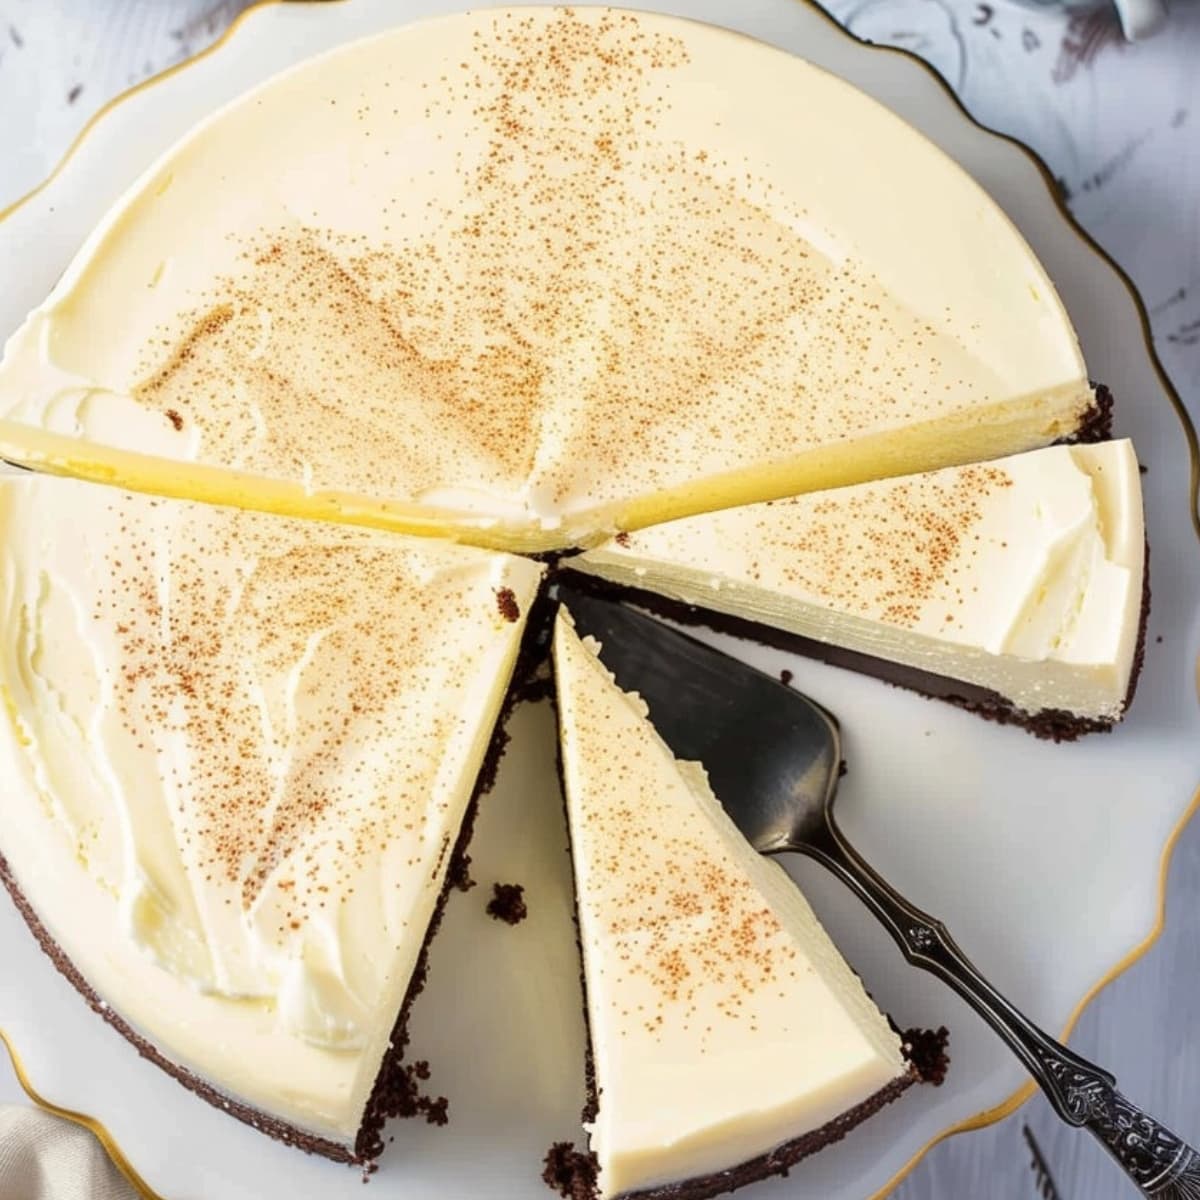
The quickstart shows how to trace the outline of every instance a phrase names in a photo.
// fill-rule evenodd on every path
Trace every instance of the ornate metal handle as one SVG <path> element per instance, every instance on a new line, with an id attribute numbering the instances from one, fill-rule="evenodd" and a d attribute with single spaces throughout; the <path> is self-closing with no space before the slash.
<path id="1" fill-rule="evenodd" d="M 1009 1002 L 976 969 L 941 922 L 923 912 L 896 892 L 850 845 L 829 812 L 824 828 L 793 848 L 821 861 L 855 891 L 892 934 L 908 961 L 935 974 L 955 990 L 994 1029 L 1023 1062 L 1063 1121 L 1094 1133 L 1145 1195 L 1164 1200 L 1200 1200 L 1200 1154 L 1120 1095 L 1112 1075 L 1085 1060 L 1040 1029 Z"/>
<path id="2" fill-rule="evenodd" d="M 1061 1057 L 1045 1057 L 1045 1069 L 1054 1079 L 1074 1118 L 1073 1123 L 1086 1128 L 1098 1138 L 1145 1195 L 1165 1200 L 1200 1200 L 1200 1155 L 1174 1134 L 1125 1098 L 1116 1088 L 1107 1074 L 1093 1067 L 1082 1070 L 1065 1062 Z"/>

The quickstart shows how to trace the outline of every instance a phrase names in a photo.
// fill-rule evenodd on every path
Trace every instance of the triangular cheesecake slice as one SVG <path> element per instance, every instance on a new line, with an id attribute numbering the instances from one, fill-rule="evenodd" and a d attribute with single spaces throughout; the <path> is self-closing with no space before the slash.
<path id="1" fill-rule="evenodd" d="M 785 1168 L 837 1138 L 899 1094 L 911 1079 L 900 1041 L 825 933 L 798 889 L 778 865 L 756 854 L 724 813 L 700 765 L 677 761 L 651 725 L 638 698 L 623 692 L 561 613 L 553 642 L 562 756 L 595 1088 L 589 1131 L 597 1197 L 656 1193 L 698 1200 Z M 547 1166 L 548 1182 L 557 1171 L 553 1156 Z"/>
<path id="2" fill-rule="evenodd" d="M 1145 621 L 1145 539 L 1138 463 L 1129 440 L 1085 446 L 1054 447 L 993 461 L 727 510 L 625 534 L 569 562 L 572 568 L 638 593 L 642 601 L 676 618 L 710 624 L 891 680 L 1059 740 L 1110 727 L 1125 713 L 1136 680 Z"/>
<path id="3" fill-rule="evenodd" d="M 189 1087 L 278 1138 L 339 1158 L 369 1159 L 381 1148 L 377 1127 L 389 1113 L 422 1111 L 439 1120 L 438 1105 L 418 1096 L 418 1073 L 401 1063 L 408 1005 L 423 981 L 425 948 L 437 919 L 482 768 L 503 743 L 492 741 L 542 568 L 528 561 L 445 543 L 139 495 L 59 478 L 8 476 L 0 484 L 3 613 L 8 634 L 0 661 L 0 771 L 6 783 L 0 826 L 0 873 L 43 945 L 99 1012 Z"/>
<path id="4" fill-rule="evenodd" d="M 1048 277 L 1008 218 L 951 159 L 876 102 L 836 77 L 777 49 L 713 26 L 597 7 L 476 11 L 398 29 L 302 63 L 213 115 L 174 145 L 107 214 L 53 290 L 8 344 L 0 374 L 0 457 L 141 490 L 449 535 L 518 551 L 561 548 L 697 512 L 1002 454 L 1094 432 L 1106 417 L 1089 384 L 1073 330 Z"/>

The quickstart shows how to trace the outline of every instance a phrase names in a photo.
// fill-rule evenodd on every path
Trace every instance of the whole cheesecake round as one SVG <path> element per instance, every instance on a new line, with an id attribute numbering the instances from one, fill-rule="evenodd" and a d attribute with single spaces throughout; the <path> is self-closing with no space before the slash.
<path id="1" fill-rule="evenodd" d="M 0 456 L 43 474 L 0 483 L 5 564 L 0 595 L 16 634 L 0 661 L 0 755 L 14 795 L 0 817 L 0 875 L 59 968 L 140 1048 L 203 1095 L 273 1135 L 336 1158 L 370 1162 L 387 1115 L 445 1116 L 406 1049 L 408 1014 L 438 921 L 530 660 L 547 661 L 547 592 L 561 554 L 593 585 L 881 674 L 917 671 L 917 686 L 1057 737 L 1115 725 L 1131 696 L 1146 608 L 1140 488 L 1132 446 L 1053 446 L 1107 437 L 1112 399 L 1089 384 L 1075 336 L 1049 279 L 1009 220 L 958 166 L 887 110 L 830 74 L 748 38 L 674 18 L 592 7 L 491 9 L 411 26 L 339 49 L 274 78 L 205 121 L 154 164 L 105 217 L 52 292 L 8 342 L 0 369 Z M 742 842 L 694 764 L 678 763 L 564 620 L 556 633 L 560 730 L 594 1074 L 588 1152 L 555 1147 L 545 1177 L 566 1195 L 699 1197 L 775 1172 L 842 1135 L 916 1080 L 902 1045 L 800 898 Z M 653 891 L 683 857 L 724 888 Z M 745 1064 L 789 1064 L 764 1104 Z M 670 1109 L 674 1078 L 706 1093 Z M 654 814 L 688 831 L 687 843 L 662 837 Z M 653 996 L 659 1024 L 629 1015 Z M 626 964 L 652 943 L 659 967 Z"/>

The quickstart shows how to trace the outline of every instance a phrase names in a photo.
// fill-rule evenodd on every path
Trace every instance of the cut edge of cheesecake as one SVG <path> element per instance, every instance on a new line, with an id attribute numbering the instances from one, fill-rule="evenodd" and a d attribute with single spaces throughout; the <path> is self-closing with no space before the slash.
<path id="1" fill-rule="evenodd" d="M 304 61 L 238 97 L 176 140 L 107 211 L 54 288 L 9 340 L 0 370 L 0 456 L 18 464 L 167 495 L 381 527 L 521 552 L 546 552 L 590 544 L 603 536 L 711 510 L 1007 453 L 1064 438 L 1085 437 L 1098 412 L 1071 324 L 1049 277 L 1011 221 L 953 159 L 885 107 L 836 76 L 785 52 L 729 30 L 653 13 L 521 9 L 463 14 L 387 31 Z M 690 170 L 717 171 L 717 159 L 739 157 L 752 146 L 767 189 L 791 214 L 784 226 L 834 263 L 861 262 L 935 330 L 943 326 L 988 369 L 973 391 L 961 381 L 925 379 L 927 388 L 974 397 L 970 406 L 930 421 L 925 406 L 893 425 L 872 422 L 864 440 L 835 423 L 801 455 L 774 457 L 778 441 L 702 464 L 691 481 L 677 471 L 661 490 L 651 474 L 625 495 L 589 493 L 583 507 L 560 513 L 560 495 L 543 506 L 519 487 L 501 496 L 446 472 L 406 490 L 390 484 L 369 495 L 360 476 L 317 469 L 295 448 L 258 474 L 237 472 L 242 447 L 221 466 L 194 463 L 182 415 L 167 402 L 144 409 L 154 433 L 128 431 L 139 370 L 88 368 L 126 336 L 132 309 L 115 318 L 110 296 L 125 294 L 158 345 L 160 324 L 205 303 L 196 279 L 184 286 L 191 259 L 208 266 L 205 249 L 180 245 L 178 229 L 201 225 L 210 252 L 243 234 L 269 229 L 278 208 L 294 223 L 300 200 L 314 228 L 365 230 L 382 246 L 424 229 L 372 225 L 396 193 L 395 181 L 373 150 L 396 133 L 385 114 L 401 112 L 401 131 L 433 120 L 419 95 L 395 111 L 396 62 L 436 75 L 443 55 L 456 72 L 472 37 L 510 38 L 513 24 L 577 33 L 596 25 L 643 24 L 644 36 L 678 42 L 690 64 L 658 65 L 690 101 L 706 102 L 714 69 L 739 81 L 716 123 L 693 115 L 690 102 L 666 105 L 638 91 L 634 97 L 668 125 L 655 136 L 695 149 Z M 685 437 L 713 424 L 728 427 L 753 402 L 736 389 L 684 424 Z M 300 149 L 279 136 L 279 121 L 294 118 L 298 97 L 312 98 L 313 133 Z M 116 401 L 115 444 L 77 436 L 87 425 L 82 412 Z M 906 360 L 885 366 L 871 410 L 886 412 L 914 365 Z M 812 112 L 836 106 L 845 124 L 799 123 L 780 95 L 808 96 Z M 357 188 L 322 190 L 343 169 L 377 187 L 379 203 L 361 205 Z M 362 90 L 382 72 L 393 100 L 368 106 Z M 815 339 L 841 345 L 846 336 L 831 308 Z M 874 148 L 869 156 L 845 156 L 846 127 Z M 320 169 L 292 172 L 288 153 L 314 155 Z M 219 174 L 212 163 L 253 164 L 249 188 L 244 173 Z M 466 146 L 486 146 L 496 131 L 471 127 Z M 492 427 L 476 439 L 485 457 L 504 430 Z M 548 400 L 569 410 L 580 398 L 568 387 Z M 873 201 L 882 178 L 891 188 L 885 212 Z M 533 415 L 562 421 L 541 396 Z M 793 379 L 797 407 L 805 403 L 805 375 Z M 565 456 L 570 467 L 590 456 L 573 444 Z M 401 395 L 416 406 L 423 389 L 411 388 Z M 454 356 L 441 347 L 432 357 L 445 366 Z M 606 134 L 596 141 L 618 147 L 624 139 Z M 263 207 L 238 207 L 248 193 Z M 366 121 L 370 148 L 356 140 Z M 224 227 L 212 216 L 233 208 Z M 623 460 L 626 473 L 646 456 Z M 617 70 L 608 54 L 595 65 Z M 825 165 L 813 185 L 812 162 Z M 928 347 L 914 361 L 930 365 Z"/>
<path id="2" fill-rule="evenodd" d="M 1110 729 L 1124 717 L 1135 691 L 1144 652 L 1149 586 L 1139 467 L 1129 440 L 1041 449 L 1006 458 L 714 513 L 619 536 L 567 562 L 576 581 L 689 624 L 700 624 L 871 675 L 1059 742 Z"/>
<path id="3" fill-rule="evenodd" d="M 240 470 L 107 446 L 0 416 L 0 460 L 28 470 L 114 486 L 124 490 L 441 539 L 516 554 L 546 554 L 595 545 L 611 535 L 730 508 L 1002 456 L 1063 441 L 1086 442 L 1108 436 L 1111 402 L 1105 391 L 1083 384 L 1019 401 L 1007 401 L 944 421 L 931 421 L 861 439 L 837 441 L 770 464 L 704 477 L 661 492 L 639 496 L 573 515 L 568 521 L 511 520 L 470 511 L 310 487 L 293 480 L 270 478 Z"/>
<path id="4" fill-rule="evenodd" d="M 553 638 L 564 800 L 567 807 L 588 1033 L 588 1154 L 558 1143 L 547 1156 L 544 1180 L 574 1200 L 634 1196 L 658 1200 L 700 1200 L 774 1174 L 837 1140 L 897 1097 L 919 1077 L 893 1025 L 880 1013 L 787 874 L 751 849 L 714 796 L 701 765 L 679 762 L 654 730 L 637 695 L 623 692 L 560 607 Z M 672 1104 L 661 1103 L 666 1088 L 676 1097 Z M 694 1115 L 682 1096 L 696 1097 Z M 779 1067 L 773 1083 L 766 1065 Z"/>
<path id="5" fill-rule="evenodd" d="M 523 635 L 543 601 L 541 565 L 504 555 L 448 546 L 423 569 L 471 572 L 471 596 L 489 607 L 477 622 L 494 630 L 495 651 L 504 661 L 480 703 L 485 710 L 474 735 L 455 744 L 451 775 L 439 776 L 437 787 L 453 787 L 459 800 L 433 867 L 432 883 L 417 896 L 422 935 L 405 976 L 381 982 L 379 1018 L 355 1045 L 360 1064 L 346 1094 L 345 1119 L 329 1111 L 307 1120 L 300 1099 L 274 1107 L 266 1091 L 280 1083 L 280 1078 L 255 1079 L 249 1091 L 217 1064 L 207 1071 L 173 1019 L 160 1023 L 145 1002 L 109 985 L 113 972 L 160 971 L 155 964 L 155 924 L 138 928 L 146 937 L 130 941 L 126 927 L 140 919 L 116 880 L 88 869 L 88 824 L 60 813 L 87 802 L 63 793 L 63 781 L 37 764 L 38 743 L 52 746 L 55 735 L 30 720 L 21 696 L 31 676 L 53 676 L 53 667 L 33 659 L 0 677 L 0 754 L 10 786 L 10 809 L 24 796 L 27 821 L 0 828 L 0 880 L 42 950 L 96 1013 L 151 1061 L 210 1104 L 286 1144 L 339 1161 L 367 1165 L 383 1151 L 382 1126 L 392 1116 L 422 1116 L 432 1123 L 445 1122 L 445 1101 L 425 1094 L 425 1069 L 408 1055 L 408 1020 L 414 1000 L 424 987 L 430 948 L 452 889 L 469 886 L 467 849 L 479 800 L 490 790 L 507 743 L 506 721 L 522 695 L 537 655 L 533 640 Z M 75 503 L 80 517 L 97 504 L 98 489 L 87 483 L 19 475 L 0 480 L 0 520 L 5 524 L 49 512 L 53 528 L 53 507 L 44 503 L 48 490 L 61 500 L 59 518 Z M 395 548 L 397 571 L 412 558 L 417 581 L 432 543 L 329 528 L 335 542 L 364 547 L 367 556 Z M 316 1013 L 283 1009 L 295 999 L 282 990 L 262 1011 L 306 1032 L 296 1034 L 296 1053 L 312 1053 L 304 1041 L 319 1034 L 324 1016 L 322 992 L 313 993 Z M 4 573 L 3 606 L 18 628 L 25 621 L 28 597 L 11 562 Z M 112 491 L 112 502 L 131 520 L 175 503 Z M 81 904 L 112 909 L 103 936 L 79 928 L 69 919 Z M 171 989 L 180 985 L 202 1005 L 207 1002 L 191 976 L 168 971 Z M 255 514 L 213 512 L 212 521 L 255 522 L 266 532 Z M 50 645 L 56 637 L 48 620 L 36 630 L 37 646 Z M 124 664 L 136 676 L 137 664 L 132 660 L 113 669 L 118 677 Z M 135 551 L 123 543 L 117 554 L 131 557 Z M 92 615 L 86 597 L 76 612 Z M 37 883 L 39 877 L 58 881 L 52 888 Z M 52 582 L 44 573 L 43 595 Z M 56 638 L 69 648 L 71 636 Z M 280 988 L 291 986 L 285 972 Z M 481 650 L 481 662 L 493 653 Z"/>

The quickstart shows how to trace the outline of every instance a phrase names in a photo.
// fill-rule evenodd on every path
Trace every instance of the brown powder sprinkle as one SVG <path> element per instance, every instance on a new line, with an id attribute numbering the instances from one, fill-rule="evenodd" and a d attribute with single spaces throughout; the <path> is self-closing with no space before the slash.
<path id="1" fill-rule="evenodd" d="M 753 466 L 769 451 L 891 426 L 908 412 L 954 411 L 973 393 L 971 360 L 954 336 L 905 308 L 859 261 L 826 256 L 799 232 L 810 219 L 749 161 L 683 144 L 673 122 L 673 77 L 689 60 L 685 44 L 626 13 L 563 9 L 536 16 L 501 12 L 474 35 L 472 50 L 429 90 L 425 114 L 431 131 L 466 128 L 472 151 L 437 158 L 438 197 L 419 204 L 400 191 L 380 200 L 382 233 L 349 233 L 316 209 L 303 222 L 230 237 L 234 253 L 195 304 L 154 330 L 140 349 L 138 399 L 161 410 L 171 405 L 197 427 L 205 458 L 262 474 L 400 499 L 447 487 L 503 497 L 535 493 L 551 508 L 573 498 L 608 504 L 640 492 L 688 486 L 694 473 L 665 432 L 685 427 L 700 456 L 730 471 Z M 364 177 L 407 137 L 414 119 L 370 90 L 355 98 L 357 112 L 372 113 L 369 141 L 350 126 L 346 153 Z"/>
<path id="2" fill-rule="evenodd" d="M 582 820 L 589 831 L 589 863 L 580 879 L 581 897 L 594 888 L 594 916 L 602 922 L 617 978 L 643 978 L 652 990 L 653 1003 L 624 1014 L 624 1019 L 656 1038 L 669 1029 L 690 1029 L 703 1011 L 722 1022 L 740 1022 L 753 1031 L 764 998 L 787 987 L 805 967 L 777 916 L 735 863 L 712 851 L 701 810 L 672 808 L 668 820 L 655 797 L 646 794 L 639 763 L 645 747 L 632 740 L 605 764 L 603 778 L 582 795 Z M 577 737 L 584 743 L 608 722 L 603 700 L 582 694 L 574 698 Z M 703 1051 L 714 1028 L 695 1025 L 697 1044 Z M 620 862 L 619 874 L 608 866 Z"/>
<path id="3" fill-rule="evenodd" d="M 515 623 L 520 619 L 521 611 L 514 592 L 510 587 L 502 587 L 495 590 L 497 604 L 500 614 L 505 621 Z"/>
<path id="4" fill-rule="evenodd" d="M 967 568 L 983 546 L 977 531 L 988 498 L 1014 485 L 1013 477 L 1001 467 L 979 463 L 945 474 L 935 472 L 797 499 L 795 524 L 777 520 L 778 504 L 768 506 L 774 515 L 755 527 L 764 544 L 779 552 L 781 580 L 787 585 L 816 596 L 848 612 L 909 629 L 931 616 L 951 632 L 960 626 L 962 610 L 968 598 Z M 852 557 L 854 570 L 840 569 Z M 760 570 L 755 563 L 750 574 L 756 578 Z"/>
<path id="5" fill-rule="evenodd" d="M 483 574 L 471 585 L 450 573 L 444 587 L 427 582 L 422 550 L 351 528 L 282 521 L 264 514 L 200 506 L 168 510 L 161 501 L 130 495 L 112 502 L 113 549 L 98 548 L 106 564 L 91 616 L 109 629 L 119 648 L 113 707 L 130 741 L 186 748 L 186 770 L 175 751 L 164 761 L 184 869 L 260 921 L 284 942 L 300 937 L 311 916 L 340 905 L 358 904 L 353 885 L 360 864 L 387 852 L 436 877 L 446 840 L 426 841 L 421 831 L 429 795 L 429 764 L 408 750 L 406 738 L 427 736 L 432 745 L 451 735 L 461 720 L 452 701 L 429 702 L 458 677 L 436 632 L 442 621 L 462 632 L 471 606 L 490 600 L 491 585 Z M 306 697 L 301 720 L 295 709 L 295 689 Z M 473 656 L 472 642 L 456 635 L 455 644 Z M 492 634 L 480 619 L 479 642 Z"/>
<path id="6" fill-rule="evenodd" d="M 165 413 L 166 416 L 176 431 L 181 431 L 184 425 L 184 421 L 182 416 L 177 409 L 172 408 L 168 408 Z"/>

